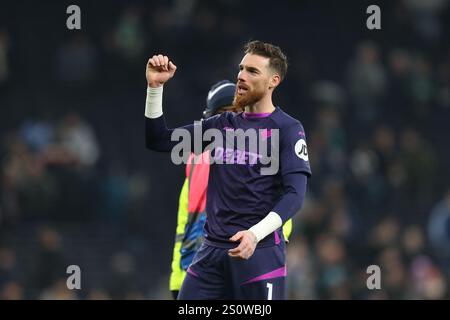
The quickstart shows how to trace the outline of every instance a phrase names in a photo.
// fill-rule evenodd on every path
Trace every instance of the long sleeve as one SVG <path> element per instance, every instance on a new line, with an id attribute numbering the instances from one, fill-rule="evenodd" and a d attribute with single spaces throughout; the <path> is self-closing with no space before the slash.
<path id="1" fill-rule="evenodd" d="M 155 151 L 164 152 L 170 152 L 175 145 L 179 143 L 178 141 L 171 141 L 171 137 L 174 129 L 169 129 L 166 124 L 165 120 L 164 115 L 160 116 L 161 117 L 151 119 L 146 117 L 145 120 L 145 143 L 147 148 Z M 193 133 L 194 126 L 193 124 L 182 127 L 192 133 Z"/>
<path id="2" fill-rule="evenodd" d="M 186 155 L 187 157 L 193 152 L 197 154 L 203 153 L 205 148 L 210 142 L 208 141 L 203 141 L 202 136 L 205 131 L 216 126 L 216 122 L 220 115 L 215 116 L 201 121 L 197 121 L 191 124 L 172 129 L 167 127 L 164 116 L 164 114 L 157 118 L 145 118 L 145 143 L 147 148 L 159 152 L 171 152 L 180 142 L 182 138 L 187 140 L 186 144 L 188 149 Z M 178 128 L 179 132 L 175 132 Z M 171 141 L 173 137 L 175 141 Z M 198 138 L 198 141 L 193 140 Z M 196 141 L 198 146 L 196 148 Z"/>
<path id="3" fill-rule="evenodd" d="M 199 153 L 203 152 L 204 143 L 202 141 L 201 133 L 205 130 L 214 126 L 217 116 L 203 121 L 198 121 L 191 124 L 179 128 L 178 132 L 175 132 L 175 129 L 169 129 L 166 124 L 162 109 L 163 87 L 155 88 L 148 87 L 145 108 L 145 141 L 146 147 L 152 150 L 162 152 L 171 152 L 175 146 L 179 144 L 181 139 L 190 140 L 186 142 L 191 149 L 187 152 L 186 156 L 189 156 L 191 152 Z M 197 143 L 197 148 L 195 148 L 194 138 L 201 139 Z M 200 137 L 195 137 L 194 133 L 200 133 Z M 173 137 L 175 141 L 171 141 Z"/>
<path id="4" fill-rule="evenodd" d="M 280 200 L 275 206 L 272 211 L 276 212 L 281 218 L 283 223 L 284 223 L 295 215 L 299 211 L 302 206 L 305 197 L 307 184 L 307 177 L 304 173 L 300 172 L 292 172 L 294 173 L 289 173 L 284 176 L 283 175 L 284 194 Z"/>

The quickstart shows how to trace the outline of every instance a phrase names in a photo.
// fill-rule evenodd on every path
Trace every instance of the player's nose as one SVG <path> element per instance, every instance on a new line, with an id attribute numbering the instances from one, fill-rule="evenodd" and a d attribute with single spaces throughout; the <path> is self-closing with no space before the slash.
<path id="1" fill-rule="evenodd" d="M 238 74 L 237 78 L 238 82 L 245 82 L 246 80 L 246 78 L 244 70 L 241 70 Z"/>

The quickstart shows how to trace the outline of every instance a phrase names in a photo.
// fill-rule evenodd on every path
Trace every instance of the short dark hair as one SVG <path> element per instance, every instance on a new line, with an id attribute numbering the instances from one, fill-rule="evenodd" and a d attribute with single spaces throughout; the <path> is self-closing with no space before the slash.
<path id="1" fill-rule="evenodd" d="M 244 47 L 245 54 L 253 54 L 268 58 L 269 58 L 269 66 L 277 72 L 279 73 L 281 80 L 283 80 L 287 72 L 288 64 L 286 55 L 283 53 L 279 47 L 272 44 L 263 42 L 258 40 L 248 42 Z"/>

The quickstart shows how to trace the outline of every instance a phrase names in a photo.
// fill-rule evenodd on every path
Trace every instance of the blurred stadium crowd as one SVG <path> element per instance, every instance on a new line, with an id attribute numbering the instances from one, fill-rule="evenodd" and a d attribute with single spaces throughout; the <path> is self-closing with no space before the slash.
<path id="1" fill-rule="evenodd" d="M 382 31 L 369 31 L 364 27 L 366 18 L 364 1 L 343 7 L 322 1 L 292 1 L 269 10 L 265 1 L 170 1 L 110 2 L 106 8 L 81 0 L 82 31 L 65 30 L 65 3 L 37 5 L 27 10 L 12 2 L 0 5 L 0 299 L 169 299 L 168 280 L 179 193 L 183 179 L 183 168 L 172 165 L 169 156 L 145 151 L 143 113 L 145 94 L 144 69 L 148 56 L 159 51 L 169 54 L 178 65 L 177 75 L 166 88 L 165 112 L 171 126 L 186 124 L 200 118 L 209 86 L 222 78 L 235 79 L 243 45 L 248 39 L 260 39 L 280 45 L 291 60 L 288 76 L 275 95 L 277 105 L 303 122 L 307 135 L 313 177 L 309 182 L 307 198 L 301 212 L 295 217 L 293 236 L 288 246 L 288 284 L 290 299 L 450 299 L 450 148 L 450 6 L 447 0 L 410 0 L 382 2 Z M 71 263 L 82 267 L 82 290 L 69 291 L 66 287 L 66 269 Z M 381 266 L 381 290 L 367 290 L 367 266 L 375 264 Z"/>

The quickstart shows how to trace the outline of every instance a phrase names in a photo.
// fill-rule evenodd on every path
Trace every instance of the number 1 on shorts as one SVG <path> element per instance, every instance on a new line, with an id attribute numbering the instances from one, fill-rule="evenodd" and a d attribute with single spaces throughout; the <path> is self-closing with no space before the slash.
<path id="1" fill-rule="evenodd" d="M 268 293 L 268 299 L 266 300 L 272 300 L 273 284 L 271 283 L 267 283 Z"/>

